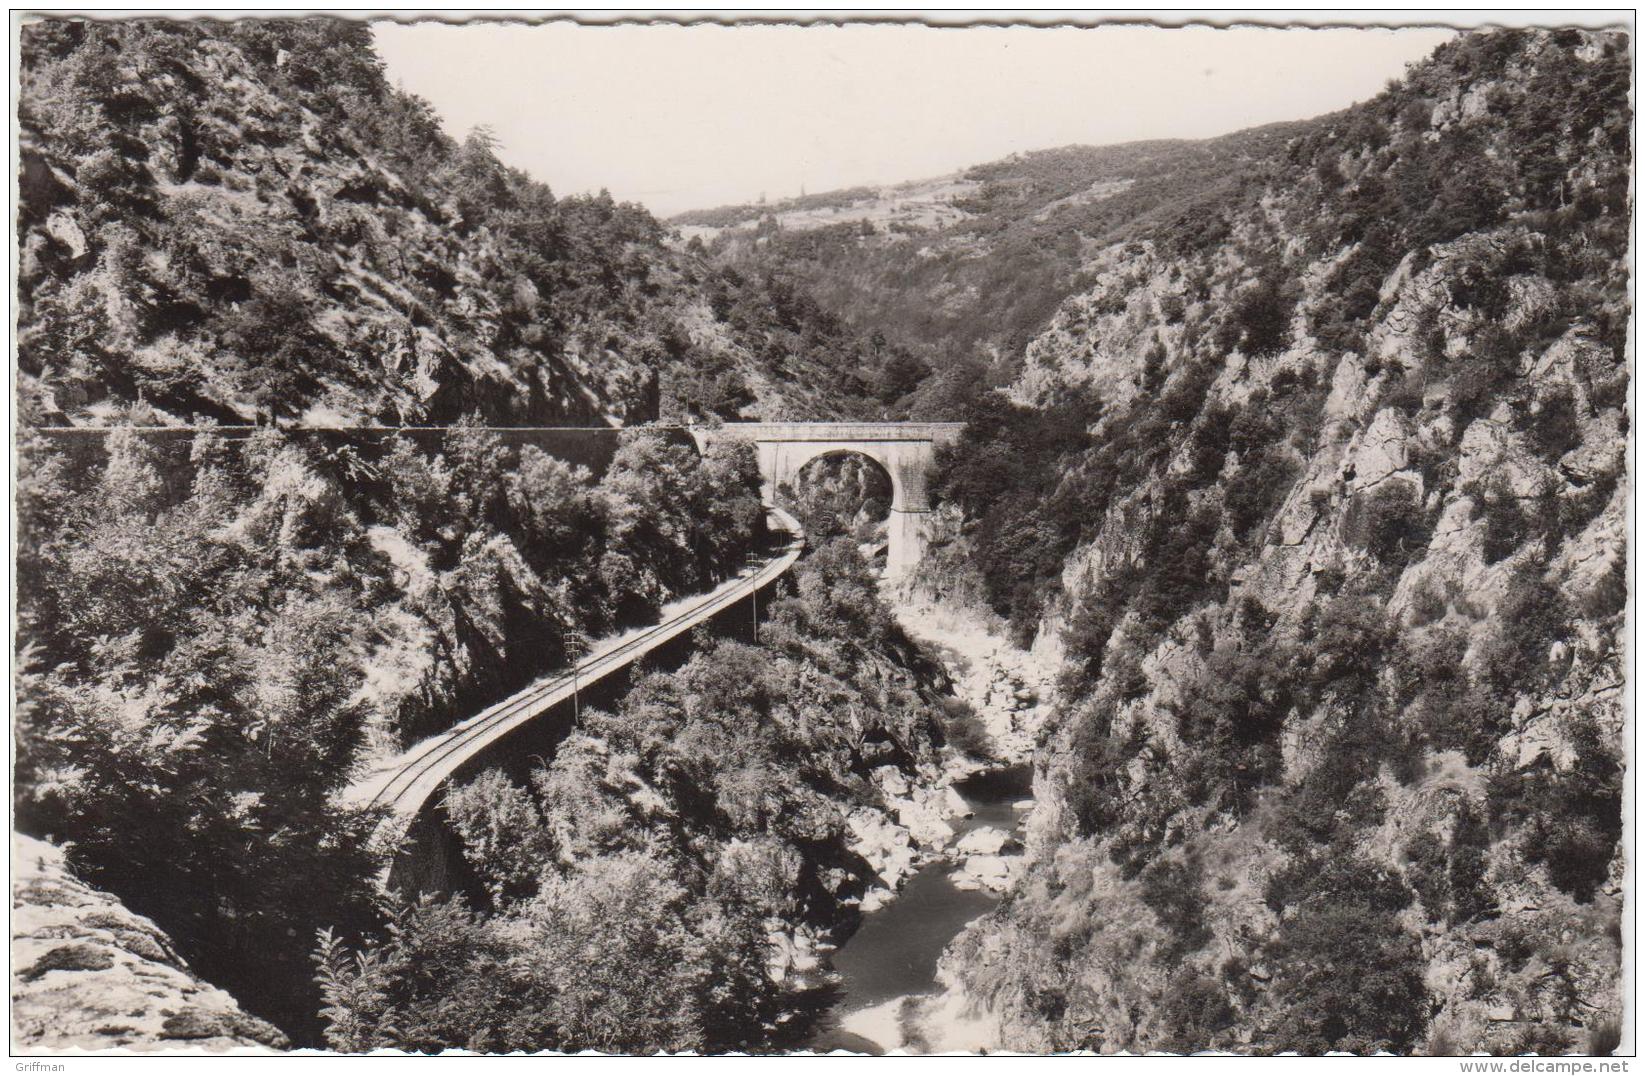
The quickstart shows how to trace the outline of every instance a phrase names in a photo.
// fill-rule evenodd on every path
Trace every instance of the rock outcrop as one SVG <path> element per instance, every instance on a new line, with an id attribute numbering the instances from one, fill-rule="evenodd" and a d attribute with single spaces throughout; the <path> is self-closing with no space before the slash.
<path id="1" fill-rule="evenodd" d="M 214 1052 L 287 1050 L 291 1044 L 279 1030 L 241 1010 L 234 998 L 194 977 L 169 940 L 149 919 L 132 913 L 112 897 L 79 881 L 66 865 L 62 848 L 32 837 L 13 836 L 12 977 L 11 1011 L 13 1052 L 38 1054 L 105 1050 Z"/>

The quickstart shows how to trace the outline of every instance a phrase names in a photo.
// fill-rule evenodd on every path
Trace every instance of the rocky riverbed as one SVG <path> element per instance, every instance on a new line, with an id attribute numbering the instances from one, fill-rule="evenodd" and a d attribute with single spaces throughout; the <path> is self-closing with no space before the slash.
<path id="1" fill-rule="evenodd" d="M 983 734 L 971 752 L 953 751 L 940 767 L 911 779 L 891 766 L 874 772 L 889 810 L 859 810 L 850 817 L 855 849 L 877 870 L 881 883 L 862 897 L 863 923 L 831 958 L 842 995 L 832 1014 L 823 1018 L 810 1046 L 819 1050 L 847 1049 L 861 1052 L 986 1050 L 989 1036 L 937 997 L 936 965 L 946 945 L 968 922 L 987 911 L 1018 879 L 1022 860 L 1021 825 L 1032 805 L 1030 760 L 1038 730 L 1050 709 L 1055 667 L 1049 659 L 1017 649 L 978 616 L 944 606 L 903 602 L 894 606 L 905 629 L 939 657 L 952 681 L 956 699 L 971 711 Z M 815 950 L 800 961 L 811 964 Z"/>

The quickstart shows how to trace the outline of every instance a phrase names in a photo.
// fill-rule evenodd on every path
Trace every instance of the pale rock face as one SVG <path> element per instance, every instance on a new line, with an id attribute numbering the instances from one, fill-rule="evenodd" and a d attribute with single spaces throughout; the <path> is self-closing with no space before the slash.
<path id="1" fill-rule="evenodd" d="M 1576 593 L 1587 592 L 1610 570 L 1626 548 L 1627 490 L 1625 483 L 1619 483 L 1605 509 L 1576 537 L 1562 546 L 1554 567 L 1568 574 L 1571 590 Z"/>
<path id="2" fill-rule="evenodd" d="M 113 897 L 83 883 L 68 870 L 60 847 L 29 837 L 14 834 L 12 852 L 14 887 L 12 910 L 12 1045 L 22 1051 L 48 1053 L 71 1049 L 145 1051 L 270 1051 L 290 1048 L 287 1038 L 271 1025 L 244 1012 L 233 997 L 195 977 L 175 951 L 169 938 L 145 917 L 133 914 Z"/>
<path id="3" fill-rule="evenodd" d="M 781 929 L 771 929 L 766 936 L 771 949 L 768 957 L 768 971 L 774 983 L 790 983 L 793 988 L 804 989 L 825 980 L 820 954 L 832 948 L 819 940 L 808 928 L 803 927 L 791 933 Z M 780 922 L 772 919 L 769 923 Z"/>
<path id="4" fill-rule="evenodd" d="M 68 247 L 72 258 L 80 258 L 87 251 L 87 241 L 83 231 L 71 214 L 60 211 L 52 214 L 45 223 L 47 233 Z"/>
<path id="5" fill-rule="evenodd" d="M 907 829 L 913 841 L 927 848 L 940 848 L 946 846 L 954 837 L 954 830 L 947 820 L 946 804 L 942 793 L 931 790 L 924 790 L 918 799 L 898 802 L 896 806 L 897 823 Z"/>
<path id="6" fill-rule="evenodd" d="M 900 622 L 912 637 L 924 643 L 941 659 L 956 696 L 971 707 L 991 742 L 994 758 L 1009 763 L 1022 762 L 1032 756 L 1036 734 L 1053 708 L 1058 655 L 1049 650 L 1020 651 L 1001 638 L 1002 626 L 987 624 L 976 613 L 945 603 L 906 598 L 894 606 Z M 969 818 L 972 809 L 957 792 L 949 791 L 948 817 Z M 976 760 L 952 774 L 957 778 L 982 767 Z"/>
<path id="7" fill-rule="evenodd" d="M 1368 379 L 1363 362 L 1356 356 L 1349 354 L 1336 363 L 1331 380 L 1331 386 L 1325 403 L 1324 414 L 1330 424 L 1357 416 L 1366 397 Z"/>
<path id="8" fill-rule="evenodd" d="M 872 776 L 888 796 L 899 797 L 908 795 L 909 785 L 907 778 L 896 766 L 881 766 L 872 771 Z"/>
<path id="9" fill-rule="evenodd" d="M 1413 481 L 1421 495 L 1421 475 L 1408 473 L 1409 463 L 1406 423 L 1402 415 L 1388 408 L 1378 412 L 1352 452 L 1353 477 L 1349 480 L 1349 487 L 1356 491 L 1370 489 L 1395 476 Z"/>
<path id="10" fill-rule="evenodd" d="M 875 887 L 866 892 L 861 899 L 859 905 L 860 913 L 867 914 L 879 910 L 895 898 L 895 894 L 892 890 L 881 887 Z"/>
<path id="11" fill-rule="evenodd" d="M 1180 285 L 1174 287 L 1158 269 L 1151 242 L 1107 248 L 1084 268 L 1097 276 L 1088 290 L 1065 301 L 1044 334 L 1028 345 L 1022 377 L 1008 390 L 1016 401 L 1040 403 L 1051 393 L 1069 385 L 1087 385 L 1109 403 L 1121 408 L 1139 395 L 1147 346 L 1153 339 L 1138 334 L 1167 320 L 1160 315 L 1160 304 L 1172 296 L 1181 301 Z"/>
<path id="12" fill-rule="evenodd" d="M 1527 451 L 1513 431 L 1497 421 L 1476 421 L 1468 427 L 1462 438 L 1459 461 L 1459 480 L 1464 483 L 1502 478 L 1515 497 L 1530 497 L 1545 491 L 1550 480 L 1549 468 L 1543 462 Z"/>

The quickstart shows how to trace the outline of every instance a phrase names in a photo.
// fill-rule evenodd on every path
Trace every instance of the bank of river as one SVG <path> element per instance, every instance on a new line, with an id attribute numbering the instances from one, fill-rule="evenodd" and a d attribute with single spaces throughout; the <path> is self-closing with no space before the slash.
<path id="1" fill-rule="evenodd" d="M 918 1050 L 923 1043 L 914 1018 L 920 1000 L 934 995 L 939 989 L 934 977 L 942 952 L 966 925 L 995 907 L 1000 896 L 985 889 L 967 889 L 955 884 L 956 860 L 944 859 L 926 865 L 905 884 L 894 900 L 865 915 L 857 931 L 834 953 L 831 963 L 840 980 L 837 1001 L 819 1017 L 806 1048 L 823 1052 L 838 1050 L 877 1054 L 896 1048 Z M 971 817 L 954 821 L 958 842 L 971 832 L 988 828 L 1016 834 L 1025 813 L 1021 806 L 1031 791 L 1031 769 L 1024 763 L 957 781 L 955 788 L 973 809 Z"/>

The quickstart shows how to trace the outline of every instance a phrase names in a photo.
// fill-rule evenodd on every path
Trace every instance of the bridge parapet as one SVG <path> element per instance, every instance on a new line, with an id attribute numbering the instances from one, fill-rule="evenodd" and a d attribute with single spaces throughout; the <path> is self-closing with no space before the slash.
<path id="1" fill-rule="evenodd" d="M 965 428 L 964 423 L 878 422 L 740 422 L 713 426 L 691 426 L 693 434 L 701 439 L 731 439 L 760 442 L 928 442 L 947 445 L 956 442 Z"/>

